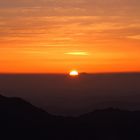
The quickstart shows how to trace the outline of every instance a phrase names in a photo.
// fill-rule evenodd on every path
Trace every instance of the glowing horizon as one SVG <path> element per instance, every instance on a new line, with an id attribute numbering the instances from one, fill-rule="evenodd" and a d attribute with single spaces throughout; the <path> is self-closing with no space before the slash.
<path id="1" fill-rule="evenodd" d="M 104 1 L 100 0 L 73 0 L 69 1 L 57 0 L 41 0 L 29 1 L 25 0 L 17 1 L 19 0 L 9 1 L 11 0 L 4 1 L 0 0 L 0 73 L 67 73 L 71 69 L 76 69 L 81 72 L 94 73 L 123 72 L 140 72 L 140 18 L 139 20 L 140 12 L 140 0 L 125 0 L 121 1 L 117 0 L 108 0 Z"/>

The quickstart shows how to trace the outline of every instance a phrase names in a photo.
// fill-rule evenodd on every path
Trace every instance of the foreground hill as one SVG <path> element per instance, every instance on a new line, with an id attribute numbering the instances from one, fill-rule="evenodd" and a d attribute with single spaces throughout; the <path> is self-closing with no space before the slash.
<path id="1" fill-rule="evenodd" d="M 138 111 L 133 112 L 127 111 L 123 111 L 116 109 L 111 109 L 99 110 L 73 118 L 74 117 L 66 117 L 54 116 L 42 110 L 19 98 L 8 98 L 0 95 L 0 134 L 1 138 L 6 139 L 41 139 L 39 140 L 45 139 L 54 140 L 52 139 L 63 140 L 75 140 L 82 139 L 89 140 L 87 139 L 100 140 L 104 139 L 107 140 L 115 140 L 140 139 L 140 112 Z"/>

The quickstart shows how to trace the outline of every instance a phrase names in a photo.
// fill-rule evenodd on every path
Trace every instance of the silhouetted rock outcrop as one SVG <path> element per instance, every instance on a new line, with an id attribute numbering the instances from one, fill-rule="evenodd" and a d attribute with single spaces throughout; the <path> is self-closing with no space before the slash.
<path id="1" fill-rule="evenodd" d="M 75 118 L 71 117 L 64 117 L 54 116 L 42 110 L 19 98 L 8 98 L 0 95 L 0 128 L 1 138 L 4 137 L 3 139 L 47 139 L 51 140 L 56 139 L 74 140 L 83 139 L 87 140 L 89 139 L 98 140 L 102 139 L 109 140 L 117 140 L 140 139 L 140 112 L 138 111 L 130 112 L 132 111 L 123 111 L 118 109 L 114 109 L 110 108 L 111 109 L 98 110 Z"/>

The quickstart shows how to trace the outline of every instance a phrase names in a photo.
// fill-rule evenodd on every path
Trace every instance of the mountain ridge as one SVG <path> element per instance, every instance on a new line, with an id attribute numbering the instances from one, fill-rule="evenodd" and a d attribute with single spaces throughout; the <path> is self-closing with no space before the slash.
<path id="1" fill-rule="evenodd" d="M 105 139 L 109 140 L 116 139 L 132 139 L 140 138 L 140 132 L 139 134 L 140 126 L 140 111 L 130 111 L 111 108 L 93 111 L 93 112 L 81 115 L 78 117 L 73 117 L 55 116 L 48 113 L 43 110 L 38 108 L 27 102 L 22 99 L 13 97 L 7 97 L 0 95 L 0 121 L 1 125 L 0 126 L 0 132 L 6 139 L 12 138 L 18 139 L 22 136 L 24 139 L 28 137 L 30 139 L 34 138 L 43 139 L 66 139 L 70 140 L 85 139 L 85 140 L 92 139 L 98 140 L 101 139 Z"/>

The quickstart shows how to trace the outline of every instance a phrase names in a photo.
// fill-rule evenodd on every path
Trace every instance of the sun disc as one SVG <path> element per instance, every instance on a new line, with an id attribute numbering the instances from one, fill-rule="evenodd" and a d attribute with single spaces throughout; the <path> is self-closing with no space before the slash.
<path id="1" fill-rule="evenodd" d="M 72 76 L 78 76 L 79 74 L 77 70 L 73 70 L 71 71 L 70 71 L 69 75 Z"/>

